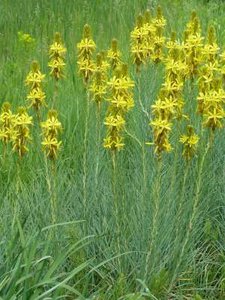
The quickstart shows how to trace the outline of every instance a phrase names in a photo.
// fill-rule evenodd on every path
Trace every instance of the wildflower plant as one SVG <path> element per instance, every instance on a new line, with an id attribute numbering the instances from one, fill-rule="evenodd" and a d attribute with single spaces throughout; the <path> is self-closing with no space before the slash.
<path id="1" fill-rule="evenodd" d="M 31 140 L 30 129 L 31 125 L 33 125 L 32 118 L 33 117 L 29 116 L 25 107 L 18 107 L 18 112 L 13 120 L 12 136 L 11 136 L 13 151 L 17 153 L 18 153 L 19 158 L 21 158 L 29 151 L 28 146 L 28 145 Z"/>
<path id="2" fill-rule="evenodd" d="M 92 98 L 97 104 L 99 108 L 100 106 L 107 93 L 107 80 L 108 76 L 107 73 L 109 66 L 109 64 L 104 59 L 104 53 L 98 53 L 96 57 L 96 62 L 93 76 L 89 89 L 92 95 Z"/>
<path id="3" fill-rule="evenodd" d="M 29 93 L 27 96 L 27 100 L 29 103 L 28 108 L 32 107 L 38 114 L 42 107 L 47 106 L 46 101 L 45 103 L 46 96 L 44 91 L 43 90 L 43 83 L 45 76 L 46 75 L 41 73 L 39 65 L 37 61 L 33 61 L 32 64 L 31 69 L 27 76 L 25 81 L 25 85 L 29 87 Z"/>
<path id="4" fill-rule="evenodd" d="M 107 57 L 109 61 L 110 65 L 113 71 L 114 70 L 122 63 L 121 55 L 122 56 L 121 52 L 118 48 L 118 43 L 117 39 L 114 38 L 111 43 L 111 47 L 108 51 L 107 53 Z"/>
<path id="5" fill-rule="evenodd" d="M 184 158 L 188 161 L 190 160 L 196 155 L 198 142 L 199 142 L 199 138 L 197 134 L 195 134 L 193 127 L 190 125 L 188 125 L 187 128 L 187 134 L 182 135 L 180 138 L 180 143 L 184 144 L 183 145 L 183 150 L 182 154 Z"/>
<path id="6" fill-rule="evenodd" d="M 78 56 L 78 62 L 77 60 L 78 66 L 78 70 L 79 74 L 83 77 L 85 85 L 86 84 L 87 84 L 92 75 L 94 71 L 94 66 L 93 55 L 96 48 L 96 45 L 93 39 L 92 40 L 91 27 L 87 24 L 85 24 L 83 31 L 83 37 L 81 41 L 77 44 Z"/>
<path id="7" fill-rule="evenodd" d="M 2 105 L 1 109 L 0 118 L 0 138 L 3 142 L 4 144 L 8 144 L 11 140 L 13 128 L 14 121 L 15 115 L 12 113 L 11 108 L 11 104 L 8 102 L 4 102 Z"/>
<path id="8" fill-rule="evenodd" d="M 136 69 L 137 73 L 140 72 L 140 67 L 144 62 L 145 64 L 147 53 L 146 49 L 147 47 L 147 40 L 148 32 L 143 22 L 143 16 L 139 15 L 136 22 L 136 26 L 132 32 L 131 33 L 131 53 L 133 58 L 133 62 L 136 66 Z"/>
<path id="9" fill-rule="evenodd" d="M 157 8 L 157 12 L 156 16 L 152 21 L 155 28 L 155 34 L 153 42 L 154 46 L 154 47 L 150 56 L 150 58 L 154 61 L 152 62 L 158 63 L 162 61 L 163 59 L 163 48 L 165 44 L 165 41 L 166 39 L 164 35 L 164 31 L 166 24 L 166 20 L 163 15 L 161 6 L 158 6 Z"/>
<path id="10" fill-rule="evenodd" d="M 58 114 L 56 110 L 50 110 L 48 113 L 48 117 L 46 121 L 41 123 L 42 132 L 43 140 L 42 142 L 43 150 L 46 155 L 49 159 L 54 160 L 57 158 L 58 152 L 60 148 L 62 143 L 63 142 L 59 140 L 59 135 L 62 130 L 62 126 L 60 121 L 58 119 Z"/>
<path id="11" fill-rule="evenodd" d="M 107 136 L 104 140 L 104 147 L 113 151 L 123 149 L 124 145 L 122 133 L 124 129 L 125 123 L 125 115 L 134 105 L 132 89 L 134 86 L 134 82 L 129 78 L 128 72 L 127 65 L 123 63 L 120 68 L 116 70 L 115 74 L 112 79 L 108 83 L 110 93 L 108 113 L 105 119 L 104 123 L 107 127 Z"/>
<path id="12" fill-rule="evenodd" d="M 49 50 L 49 56 L 50 60 L 48 64 L 48 65 L 50 68 L 50 75 L 57 81 L 60 79 L 65 77 L 64 71 L 65 67 L 65 59 L 66 49 L 62 41 L 61 36 L 59 32 L 56 32 L 55 35 L 53 44 L 50 45 Z"/>

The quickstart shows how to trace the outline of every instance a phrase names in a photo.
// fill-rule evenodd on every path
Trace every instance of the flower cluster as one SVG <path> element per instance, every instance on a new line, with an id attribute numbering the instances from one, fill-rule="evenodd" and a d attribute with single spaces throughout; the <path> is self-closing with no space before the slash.
<path id="1" fill-rule="evenodd" d="M 112 70 L 114 70 L 122 63 L 121 58 L 121 53 L 118 48 L 118 41 L 115 39 L 113 39 L 111 43 L 111 47 L 108 51 L 107 53 L 107 57 L 110 63 Z"/>
<path id="2" fill-rule="evenodd" d="M 185 78 L 187 71 L 187 66 L 184 60 L 183 49 L 182 45 L 176 39 L 175 33 L 172 33 L 171 39 L 168 42 L 166 46 L 168 50 L 167 56 L 164 60 L 165 64 L 165 80 L 159 93 L 158 97 L 156 101 L 152 106 L 152 110 L 153 118 L 149 125 L 153 128 L 153 143 L 147 143 L 155 145 L 155 152 L 160 159 L 163 151 L 169 152 L 172 148 L 169 140 L 169 135 L 171 131 L 172 127 L 172 123 L 173 119 L 180 119 L 183 115 L 183 107 L 184 103 L 182 93 L 183 95 L 183 87 Z"/>
<path id="3" fill-rule="evenodd" d="M 131 33 L 131 52 L 133 59 L 133 63 L 135 63 L 137 72 L 139 72 L 141 64 L 145 63 L 149 57 L 156 63 L 162 61 L 163 57 L 163 48 L 165 41 L 164 32 L 164 28 L 166 24 L 166 21 L 162 14 L 161 6 L 158 6 L 157 13 L 156 17 L 151 19 L 150 11 L 148 9 L 145 13 L 143 18 L 142 14 L 138 16 L 134 30 Z"/>
<path id="4" fill-rule="evenodd" d="M 142 15 L 139 15 L 137 19 L 136 26 L 134 29 L 131 33 L 131 53 L 133 57 L 133 63 L 136 64 L 136 69 L 139 73 L 141 64 L 145 63 L 147 55 L 147 47 L 148 43 L 147 42 L 148 36 L 148 32 L 146 26 L 144 26 L 143 19 Z"/>
<path id="5" fill-rule="evenodd" d="M 9 143 L 11 140 L 12 133 L 14 120 L 15 116 L 12 112 L 11 110 L 11 106 L 9 102 L 4 102 L 1 109 L 0 120 L 0 138 L 3 142 L 5 144 Z"/>
<path id="6" fill-rule="evenodd" d="M 21 43 L 24 43 L 22 44 L 26 47 L 31 46 L 33 46 L 35 42 L 35 40 L 30 34 L 22 32 L 23 31 L 19 31 L 18 34 L 18 38 Z"/>
<path id="7" fill-rule="evenodd" d="M 89 89 L 92 94 L 93 99 L 99 106 L 100 104 L 104 98 L 107 92 L 107 73 L 109 66 L 109 65 L 105 59 L 105 53 L 103 52 L 99 53 L 98 53 L 96 57 L 96 63 L 94 71 L 93 79 Z"/>
<path id="8" fill-rule="evenodd" d="M 106 116 L 104 124 L 107 126 L 107 136 L 104 140 L 104 147 L 108 149 L 114 150 L 119 150 L 124 147 L 122 132 L 124 128 L 125 124 L 125 115 L 134 105 L 132 90 L 134 86 L 134 82 L 130 78 L 128 74 L 128 69 L 126 64 L 122 64 L 119 68 L 116 69 L 114 77 L 108 82 L 110 93 L 110 100 L 109 98 L 110 103 L 107 116 Z"/>
<path id="9" fill-rule="evenodd" d="M 49 61 L 48 65 L 50 68 L 51 69 L 50 74 L 52 76 L 57 80 L 64 78 L 65 58 L 66 49 L 63 44 L 61 38 L 60 33 L 56 32 L 58 33 L 55 33 L 54 41 L 52 45 L 50 45 L 49 52 L 50 61 Z"/>
<path id="10" fill-rule="evenodd" d="M 61 145 L 62 142 L 58 140 L 58 136 L 61 131 L 62 131 L 62 127 L 61 123 L 58 119 L 58 115 L 57 111 L 51 109 L 48 113 L 48 117 L 46 121 L 41 123 L 42 132 L 43 138 L 42 144 L 43 148 L 43 150 L 48 158 L 53 160 L 57 158 L 57 154 Z"/>
<path id="11" fill-rule="evenodd" d="M 187 134 L 183 135 L 180 137 L 180 141 L 183 145 L 183 150 L 182 154 L 185 159 L 189 161 L 190 160 L 195 156 L 197 149 L 197 145 L 199 141 L 199 137 L 194 132 L 194 130 L 192 126 L 188 125 L 187 128 Z"/>
<path id="12" fill-rule="evenodd" d="M 45 75 L 41 73 L 39 65 L 37 61 L 33 61 L 32 64 L 31 69 L 26 78 L 25 83 L 28 86 L 30 90 L 28 96 L 27 94 L 27 99 L 29 103 L 29 107 L 33 107 L 37 112 L 41 109 L 42 106 L 46 106 L 46 104 L 45 100 L 46 96 L 43 90 L 42 86 Z"/>
<path id="13" fill-rule="evenodd" d="M 155 28 L 154 45 L 152 53 L 150 57 L 156 63 L 157 63 L 163 60 L 163 47 L 165 42 L 164 29 L 166 25 L 166 21 L 164 17 L 163 18 L 162 10 L 160 6 L 158 6 L 157 9 L 157 14 L 155 18 L 152 21 Z"/>
<path id="14" fill-rule="evenodd" d="M 13 149 L 13 151 L 17 152 L 20 158 L 21 158 L 28 152 L 28 148 L 27 145 L 31 139 L 30 134 L 30 127 L 33 123 L 32 122 L 32 117 L 28 115 L 28 114 L 25 107 L 19 107 L 18 112 L 15 116 L 13 120 L 12 133 L 11 137 Z"/>
<path id="15" fill-rule="evenodd" d="M 197 74 L 198 76 L 198 68 L 202 61 L 203 57 L 202 58 L 203 52 L 203 38 L 201 35 L 201 31 L 200 22 L 198 17 L 195 11 L 192 14 L 191 19 L 187 25 L 184 36 L 184 43 L 186 62 L 188 66 L 188 75 L 192 80 Z"/>
<path id="16" fill-rule="evenodd" d="M 204 63 L 200 69 L 199 74 L 199 78 L 198 82 L 199 86 L 199 94 L 197 98 L 198 102 L 198 111 L 203 117 L 203 125 L 209 128 L 213 131 L 217 128 L 223 128 L 223 120 L 225 116 L 224 106 L 225 96 L 225 92 L 223 88 L 222 81 L 221 73 L 219 67 L 218 54 L 219 48 L 216 39 L 215 30 L 213 26 L 210 26 L 208 32 L 208 37 L 206 45 L 204 47 Z"/>
<path id="17" fill-rule="evenodd" d="M 83 34 L 83 39 L 77 44 L 78 54 L 78 68 L 79 74 L 83 77 L 85 84 L 87 84 L 94 71 L 94 63 L 92 57 L 94 52 L 96 48 L 95 42 L 93 41 L 91 33 L 91 29 L 89 25 L 87 23 L 84 27 Z"/>

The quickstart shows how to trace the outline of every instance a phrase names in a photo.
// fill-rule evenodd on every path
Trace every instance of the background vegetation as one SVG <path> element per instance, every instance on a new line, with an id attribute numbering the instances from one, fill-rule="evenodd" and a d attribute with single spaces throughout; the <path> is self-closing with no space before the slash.
<path id="1" fill-rule="evenodd" d="M 86 116 L 86 94 L 82 80 L 77 74 L 76 44 L 81 40 L 84 23 L 90 24 L 98 50 L 106 50 L 110 47 L 111 39 L 116 37 L 124 59 L 131 64 L 129 51 L 130 33 L 134 26 L 136 16 L 149 8 L 154 10 L 159 3 L 167 20 L 166 37 L 175 30 L 180 38 L 193 10 L 197 11 L 205 35 L 208 24 L 215 24 L 219 46 L 224 50 L 225 34 L 225 5 L 222 1 L 182 0 L 167 1 L 99 0 L 80 0 L 22 1 L 0 0 L 0 102 L 9 101 L 15 110 L 18 105 L 24 105 L 27 91 L 23 84 L 33 59 L 39 60 L 42 72 L 48 74 L 48 48 L 56 31 L 60 32 L 67 48 L 66 65 L 66 79 L 60 82 L 57 107 L 64 130 L 62 136 L 63 146 L 57 161 L 54 192 L 57 200 L 57 224 L 52 224 L 49 187 L 50 167 L 45 161 L 39 141 L 37 130 L 33 129 L 33 140 L 28 155 L 19 163 L 16 155 L 9 152 L 5 158 L 1 157 L 0 180 L 0 299 L 179 299 L 225 299 L 225 245 L 224 236 L 225 222 L 224 218 L 225 190 L 225 138 L 224 129 L 217 132 L 213 145 L 205 159 L 202 172 L 199 172 L 202 155 L 206 146 L 207 132 L 199 150 L 198 156 L 192 160 L 188 172 L 181 156 L 182 150 L 178 142 L 179 129 L 174 130 L 172 139 L 175 150 L 163 158 L 162 169 L 159 176 L 153 150 L 144 144 L 152 138 L 149 125 L 150 107 L 155 100 L 163 79 L 163 66 L 147 65 L 141 74 L 140 94 L 146 115 L 138 102 L 138 90 L 135 86 L 135 108 L 129 113 L 124 150 L 118 153 L 114 193 L 112 185 L 112 164 L 110 154 L 96 140 L 97 121 L 95 103 L 91 103 L 87 148 L 84 147 L 84 131 Z M 184 95 L 186 111 L 195 111 L 196 105 L 197 88 L 187 84 Z M 17 39 L 19 30 L 30 34 L 35 40 L 33 47 L 27 47 Z M 194 217 L 192 230 L 186 234 L 195 197 L 199 197 L 197 211 Z M 47 102 L 52 100 L 54 87 L 50 77 L 45 84 Z M 101 113 L 101 139 L 106 135 L 103 120 L 107 107 L 105 103 Z M 130 66 L 131 77 L 136 83 L 135 67 Z M 199 116 L 193 115 L 193 121 L 199 131 Z M 179 202 L 182 206 L 182 212 L 178 219 L 176 212 Z M 157 210 L 155 229 L 153 236 L 152 221 Z M 87 171 L 84 175 L 84 154 L 87 159 Z M 155 198 L 159 199 L 158 210 L 155 209 Z M 185 243 L 184 250 L 181 257 L 181 250 Z M 46 116 L 47 109 L 41 117 Z"/>

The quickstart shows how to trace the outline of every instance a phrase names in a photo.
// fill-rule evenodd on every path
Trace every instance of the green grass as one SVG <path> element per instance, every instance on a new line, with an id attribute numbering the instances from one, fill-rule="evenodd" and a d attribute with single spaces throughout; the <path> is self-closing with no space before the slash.
<path id="1" fill-rule="evenodd" d="M 34 138 L 27 156 L 19 164 L 16 154 L 8 153 L 4 160 L 1 153 L 0 183 L 0 299 L 131 299 L 225 299 L 225 254 L 224 233 L 225 175 L 224 160 L 225 138 L 224 129 L 217 132 L 213 146 L 205 153 L 208 135 L 206 130 L 200 144 L 198 155 L 187 168 L 181 156 L 182 150 L 178 142 L 179 128 L 174 129 L 172 137 L 174 151 L 163 158 L 160 171 L 152 149 L 144 144 L 153 137 L 149 126 L 150 106 L 155 100 L 163 80 L 163 67 L 150 64 L 141 73 L 141 98 L 145 113 L 138 102 L 138 88 L 134 88 L 135 106 L 128 116 L 125 140 L 125 149 L 117 154 L 116 163 L 115 192 L 113 193 L 111 155 L 96 140 L 96 105 L 91 101 L 88 123 L 87 145 L 85 149 L 86 92 L 82 80 L 77 74 L 76 44 L 81 40 L 83 24 L 88 23 L 92 26 L 93 36 L 99 50 L 108 50 L 112 38 L 117 38 L 124 60 L 130 63 L 129 48 L 129 35 L 134 25 L 136 16 L 147 8 L 154 8 L 160 3 L 167 21 L 166 37 L 175 29 L 180 38 L 193 8 L 197 11 L 205 35 L 208 24 L 215 24 L 219 44 L 223 49 L 225 38 L 224 1 L 182 0 L 165 1 L 99 0 L 78 0 L 22 1 L 0 0 L 0 103 L 10 101 L 15 111 L 18 105 L 24 105 L 27 91 L 23 84 L 33 58 L 38 60 L 44 73 L 48 74 L 48 48 L 56 31 L 61 33 L 67 49 L 66 64 L 66 79 L 60 82 L 57 107 L 64 130 L 62 134 L 63 147 L 56 163 L 55 190 L 57 202 L 57 224 L 52 225 L 51 198 L 47 182 L 51 166 L 46 165 L 38 138 Z M 184 94 L 186 112 L 195 112 L 197 88 L 192 89 L 187 82 Z M 18 31 L 29 33 L 35 38 L 35 46 L 27 49 L 18 40 Z M 47 96 L 47 102 L 51 103 L 53 95 L 52 79 L 48 77 L 44 86 Z M 103 121 L 107 106 L 104 102 L 101 113 L 101 141 L 105 137 L 106 131 Z M 199 132 L 200 117 L 192 113 L 192 121 Z M 134 66 L 130 68 L 131 77 L 137 82 Z M 192 214 L 193 218 L 192 231 L 187 231 Z M 86 174 L 84 174 L 84 154 L 87 160 Z M 193 217 L 193 207 L 196 200 L 197 206 L 196 212 Z M 181 210 L 178 218 L 177 211 L 180 204 Z M 46 118 L 47 108 L 41 118 Z M 32 131 L 37 137 L 37 128 Z"/>

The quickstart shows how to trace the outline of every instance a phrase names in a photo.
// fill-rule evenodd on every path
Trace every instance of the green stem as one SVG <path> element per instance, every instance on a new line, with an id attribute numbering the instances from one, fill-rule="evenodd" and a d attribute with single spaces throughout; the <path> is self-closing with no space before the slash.
<path id="1" fill-rule="evenodd" d="M 90 97 L 88 89 L 87 90 L 87 105 L 85 123 L 84 142 L 83 164 L 83 205 L 84 213 L 85 225 L 86 229 L 85 227 L 86 234 L 87 232 L 87 174 L 88 170 L 87 161 L 87 157 L 88 139 L 89 119 L 90 109 L 90 101 L 89 97 Z"/>
<path id="2" fill-rule="evenodd" d="M 98 179 L 99 161 L 100 151 L 101 135 L 101 131 L 100 114 L 100 103 L 97 103 L 96 114 L 96 121 L 97 119 L 96 126 L 96 134 L 97 148 L 96 161 L 95 178 L 95 189 L 97 192 L 98 183 Z"/>
<path id="3" fill-rule="evenodd" d="M 154 249 L 156 238 L 157 240 L 158 232 L 158 226 L 157 228 L 158 223 L 157 223 L 159 211 L 160 198 L 161 184 L 161 175 L 162 165 L 162 161 L 160 158 L 157 163 L 157 169 L 155 181 L 156 179 L 156 181 L 154 185 L 153 198 L 153 216 L 152 223 L 150 228 L 151 234 L 149 248 L 148 253 L 146 258 L 145 269 L 144 281 L 146 281 L 147 276 L 149 271 L 149 264 L 152 253 Z"/>
<path id="4" fill-rule="evenodd" d="M 56 186 L 55 181 L 55 167 L 52 162 L 51 169 L 50 173 L 49 171 L 49 168 L 47 158 L 48 157 L 44 156 L 46 172 L 46 180 L 50 197 L 51 213 L 52 224 L 55 224 L 56 222 L 56 213 L 57 209 L 56 202 L 56 195 L 55 190 Z"/>
<path id="5" fill-rule="evenodd" d="M 53 96 L 52 109 L 55 109 L 57 101 L 58 95 L 58 80 L 54 80 L 54 89 Z"/>
<path id="6" fill-rule="evenodd" d="M 112 172 L 113 170 L 112 177 L 112 187 L 113 193 L 114 209 L 115 209 L 114 213 L 116 221 L 116 225 L 117 229 L 116 235 L 117 249 L 118 253 L 116 254 L 120 254 L 121 253 L 120 240 L 120 221 L 119 206 L 117 194 L 116 189 L 116 178 L 117 174 L 116 155 L 116 150 L 112 150 Z M 120 269 L 121 269 L 121 265 L 120 258 L 118 258 L 118 261 Z"/>
<path id="7" fill-rule="evenodd" d="M 172 288 L 172 286 L 177 276 L 177 272 L 178 272 L 180 266 L 183 259 L 184 253 L 191 234 L 192 232 L 194 222 L 196 217 L 197 209 L 199 203 L 200 197 L 200 192 L 202 184 L 202 175 L 205 159 L 207 155 L 208 151 L 210 147 L 210 142 L 208 142 L 207 146 L 200 162 L 198 176 L 196 186 L 196 191 L 192 209 L 191 217 L 190 217 L 187 230 L 186 232 L 186 236 L 179 255 L 177 264 L 175 269 L 173 279 L 172 277 L 170 288 Z"/>

